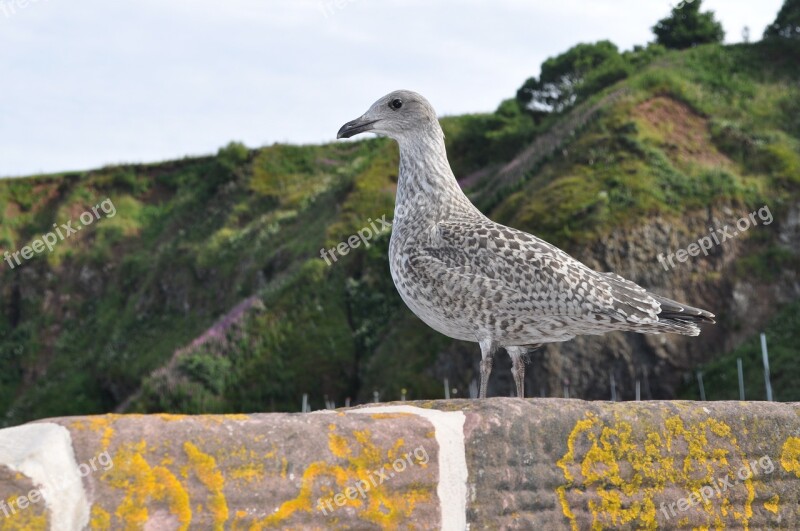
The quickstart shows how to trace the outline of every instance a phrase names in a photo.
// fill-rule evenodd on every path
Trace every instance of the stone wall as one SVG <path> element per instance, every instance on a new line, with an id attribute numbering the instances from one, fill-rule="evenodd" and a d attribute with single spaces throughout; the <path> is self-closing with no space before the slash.
<path id="1" fill-rule="evenodd" d="M 546 529 L 719 527 L 760 529 L 768 527 L 800 528 L 800 404 L 717 402 L 585 402 L 576 400 L 495 398 L 491 399 L 382 404 L 306 414 L 262 414 L 217 416 L 115 415 L 53 419 L 0 430 L 0 529 L 294 529 L 382 529 L 386 528 L 449 529 Z"/>

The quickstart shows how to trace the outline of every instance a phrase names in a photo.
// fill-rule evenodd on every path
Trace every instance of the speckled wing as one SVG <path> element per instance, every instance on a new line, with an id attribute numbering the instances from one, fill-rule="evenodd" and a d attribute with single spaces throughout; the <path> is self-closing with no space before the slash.
<path id="1" fill-rule="evenodd" d="M 427 245 L 420 249 L 414 259 L 418 266 L 424 265 L 430 269 L 440 290 L 464 289 L 468 286 L 475 295 L 490 302 L 491 310 L 508 315 L 526 315 L 546 317 L 563 317 L 574 323 L 585 321 L 592 328 L 615 322 L 636 325 L 658 324 L 659 302 L 639 286 L 616 275 L 595 272 L 559 249 L 532 235 L 494 223 L 489 219 L 468 219 L 439 222 L 430 234 Z M 458 283 L 460 288 L 451 288 L 450 283 Z"/>

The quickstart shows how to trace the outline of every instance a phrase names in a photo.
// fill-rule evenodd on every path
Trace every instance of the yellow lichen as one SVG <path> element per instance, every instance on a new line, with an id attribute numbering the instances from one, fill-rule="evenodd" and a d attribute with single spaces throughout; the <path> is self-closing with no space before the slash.
<path id="1" fill-rule="evenodd" d="M 277 449 L 273 443 L 273 451 L 266 453 L 261 453 L 242 445 L 233 449 L 229 452 L 220 452 L 216 454 L 221 468 L 225 470 L 229 470 L 228 476 L 233 479 L 251 483 L 258 481 L 263 480 L 265 476 L 265 461 L 269 459 L 273 459 L 277 453 Z"/>
<path id="2" fill-rule="evenodd" d="M 600 529 L 623 526 L 644 529 L 657 529 L 660 508 L 653 501 L 670 487 L 678 487 L 688 495 L 707 485 L 713 485 L 716 478 L 734 474 L 746 461 L 728 424 L 711 418 L 687 423 L 678 415 L 665 418 L 661 426 L 655 425 L 646 434 L 635 434 L 631 423 L 615 415 L 615 419 L 605 421 L 588 412 L 586 418 L 577 421 L 567 440 L 567 452 L 557 463 L 567 482 L 556 489 L 562 512 L 576 531 L 579 525 L 571 507 L 584 506 L 592 515 L 592 528 Z M 752 516 L 752 502 L 756 494 L 750 479 L 742 482 L 748 494 L 743 511 L 732 508 L 726 499 L 701 501 L 690 510 L 705 514 L 705 525 L 719 527 L 723 525 L 722 516 L 730 516 L 745 527 Z"/>
<path id="3" fill-rule="evenodd" d="M 780 456 L 781 465 L 785 471 L 794 473 L 798 477 L 800 477 L 800 438 L 796 437 L 789 437 L 784 443 Z"/>
<path id="4" fill-rule="evenodd" d="M 264 479 L 264 467 L 263 463 L 251 463 L 230 469 L 230 477 L 233 479 L 244 481 L 248 483 L 252 483 Z"/>
<path id="5" fill-rule="evenodd" d="M 154 479 L 160 483 L 163 491 L 163 497 L 167 500 L 169 509 L 172 514 L 177 516 L 178 521 L 181 525 L 180 529 L 187 529 L 192 519 L 192 515 L 189 494 L 174 474 L 165 467 L 158 466 L 153 468 L 153 473 Z"/>
<path id="6" fill-rule="evenodd" d="M 575 454 L 575 442 L 578 436 L 593 425 L 594 420 L 592 414 L 586 414 L 589 418 L 579 421 L 576 425 L 568 438 L 567 442 L 568 452 L 557 462 L 557 466 L 561 469 L 568 483 L 557 488 L 557 494 L 562 507 L 563 514 L 570 520 L 572 529 L 578 531 L 578 526 L 575 517 L 570 508 L 566 495 L 567 488 L 571 487 L 574 480 L 568 465 L 574 462 Z"/>
<path id="7" fill-rule="evenodd" d="M 226 415 L 222 415 L 222 418 L 226 420 L 235 421 L 240 421 L 238 422 L 246 421 L 250 420 L 250 416 L 246 414 L 224 414 Z"/>
<path id="8" fill-rule="evenodd" d="M 223 491 L 225 481 L 221 472 L 217 469 L 216 462 L 213 456 L 204 453 L 196 446 L 192 443 L 188 441 L 184 443 L 184 450 L 188 457 L 191 468 L 197 477 L 209 491 L 209 509 L 213 516 L 214 528 L 218 530 L 224 529 L 224 524 L 228 519 L 229 513 L 226 499 Z"/>
<path id="9" fill-rule="evenodd" d="M 277 451 L 278 451 L 274 444 L 273 445 L 273 449 L 269 452 L 263 454 L 263 458 L 266 459 L 271 459 L 277 456 Z"/>
<path id="10" fill-rule="evenodd" d="M 92 506 L 91 514 L 90 527 L 93 530 L 106 531 L 111 529 L 111 515 L 101 507 L 96 504 Z"/>
<path id="11" fill-rule="evenodd" d="M 773 513 L 774 514 L 778 514 L 779 510 L 779 496 L 780 495 L 776 494 L 763 504 L 765 509 Z"/>
<path id="12" fill-rule="evenodd" d="M 336 428 L 336 424 L 329 424 L 329 447 L 334 456 L 340 458 L 346 458 L 349 451 L 349 446 L 346 438 L 335 433 Z"/>
<path id="13" fill-rule="evenodd" d="M 359 481 L 370 485 L 366 495 L 346 498 L 343 505 L 354 508 L 360 518 L 384 528 L 395 528 L 412 515 L 417 505 L 430 500 L 432 496 L 431 489 L 423 486 L 407 487 L 401 492 L 392 492 L 380 484 L 370 484 L 369 478 L 377 469 L 386 468 L 388 478 L 393 476 L 391 461 L 401 458 L 404 445 L 403 439 L 397 439 L 390 449 L 383 450 L 373 442 L 370 430 L 357 430 L 352 433 L 352 439 L 336 433 L 336 425 L 329 425 L 328 446 L 332 456 L 346 461 L 346 465 L 338 466 L 326 461 L 313 462 L 305 468 L 300 479 L 300 491 L 296 497 L 283 503 L 268 517 L 252 525 L 250 531 L 281 525 L 285 527 L 293 515 L 299 512 L 309 513 L 320 509 L 319 500 L 330 499 L 338 494 L 345 494 L 348 488 L 354 488 Z"/>
<path id="14" fill-rule="evenodd" d="M 108 448 L 112 438 L 115 434 L 112 424 L 122 415 L 112 414 L 106 414 L 108 415 L 92 416 L 74 421 L 69 425 L 70 429 L 78 431 L 89 430 L 97 433 L 101 433 L 101 445 L 104 450 Z"/>
<path id="15" fill-rule="evenodd" d="M 230 527 L 231 531 L 243 531 L 251 526 L 249 524 L 250 517 L 247 511 L 237 510 L 234 516 L 233 522 L 232 522 Z"/>
<path id="16" fill-rule="evenodd" d="M 187 415 L 177 414 L 161 413 L 161 414 L 154 415 L 161 420 L 165 422 L 172 422 L 184 420 L 187 418 Z"/>
<path id="17" fill-rule="evenodd" d="M 399 412 L 394 413 L 374 413 L 369 416 L 375 420 L 396 419 L 403 418 L 414 417 L 415 415 L 411 413 Z"/>
<path id="18" fill-rule="evenodd" d="M 109 447 L 111 440 L 115 434 L 115 432 L 112 426 L 115 417 L 111 415 L 102 416 L 94 417 L 90 419 L 90 428 L 96 431 L 102 430 L 101 447 L 106 450 Z"/>
<path id="19" fill-rule="evenodd" d="M 21 510 L 18 500 L 19 496 L 11 496 L 5 500 L 4 510 L 0 512 L 0 531 L 45 531 L 49 529 L 48 522 L 47 513 L 43 503 L 39 504 L 31 504 Z"/>
<path id="20" fill-rule="evenodd" d="M 128 443 L 121 446 L 114 456 L 115 466 L 103 474 L 100 481 L 106 481 L 111 487 L 123 490 L 125 495 L 114 514 L 118 522 L 113 528 L 140 529 L 147 523 L 149 517 L 148 505 L 156 504 L 165 504 L 172 515 L 176 517 L 182 530 L 188 529 L 192 516 L 189 500 L 189 494 L 177 478 L 166 468 L 162 466 L 151 467 L 145 457 L 147 443 L 143 440 L 138 443 Z"/>
<path id="21" fill-rule="evenodd" d="M 288 470 L 288 461 L 285 457 L 281 457 L 281 473 L 280 475 L 282 479 L 286 479 L 287 474 Z"/>

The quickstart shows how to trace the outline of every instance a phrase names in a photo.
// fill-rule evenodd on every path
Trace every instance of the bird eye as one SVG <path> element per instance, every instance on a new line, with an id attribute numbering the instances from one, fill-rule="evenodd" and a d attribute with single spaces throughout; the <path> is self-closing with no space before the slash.
<path id="1" fill-rule="evenodd" d="M 392 109 L 397 110 L 398 110 L 402 107 L 403 103 L 402 99 L 396 98 L 391 101 L 389 105 Z"/>

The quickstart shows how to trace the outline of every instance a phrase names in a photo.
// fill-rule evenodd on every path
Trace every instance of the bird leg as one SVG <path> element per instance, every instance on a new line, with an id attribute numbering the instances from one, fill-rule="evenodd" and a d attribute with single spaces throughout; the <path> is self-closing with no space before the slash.
<path id="1" fill-rule="evenodd" d="M 506 348 L 512 360 L 512 373 L 516 385 L 517 397 L 524 398 L 524 385 L 525 363 L 524 357 L 527 353 L 527 349 L 522 347 L 508 347 Z"/>
<path id="2" fill-rule="evenodd" d="M 515 357 L 512 361 L 512 371 L 513 373 L 517 391 L 517 396 L 524 399 L 524 381 L 525 365 L 524 361 L 519 358 Z"/>
<path id="3" fill-rule="evenodd" d="M 482 358 L 480 365 L 480 387 L 479 398 L 486 398 L 486 394 L 489 377 L 492 371 L 493 359 L 498 347 L 490 340 L 485 340 L 480 342 Z"/>

